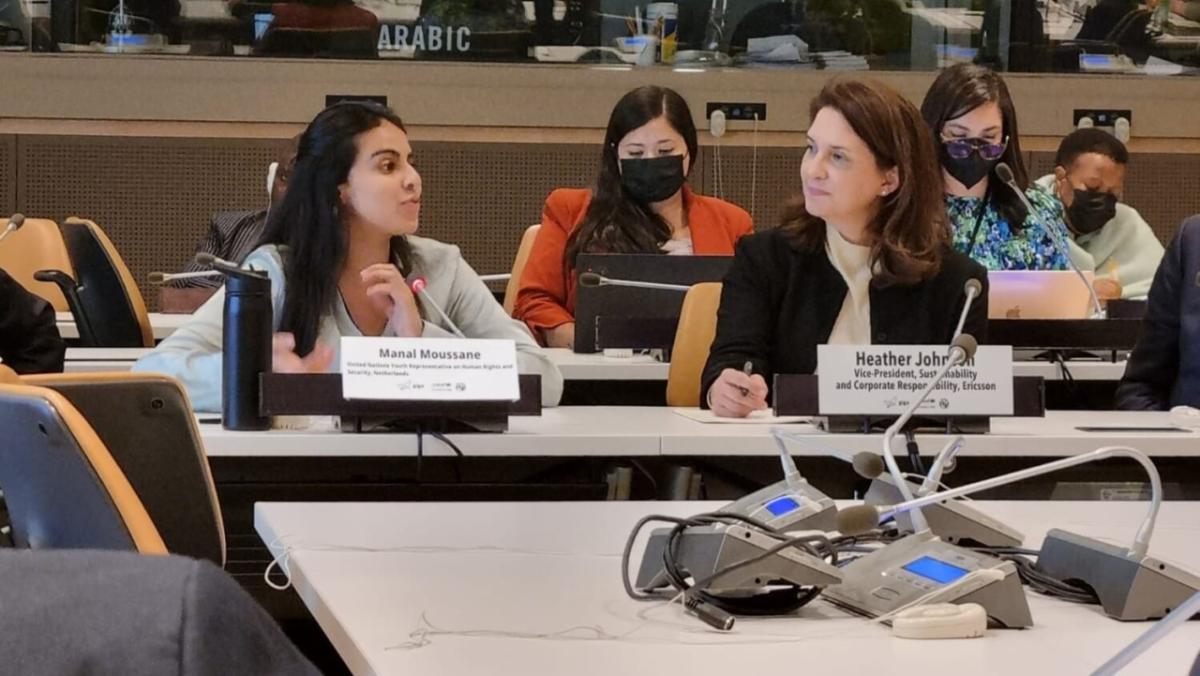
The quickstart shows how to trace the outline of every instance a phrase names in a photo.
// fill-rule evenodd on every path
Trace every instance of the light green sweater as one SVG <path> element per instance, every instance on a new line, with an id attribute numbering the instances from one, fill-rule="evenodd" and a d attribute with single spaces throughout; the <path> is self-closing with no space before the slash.
<path id="1" fill-rule="evenodd" d="M 1122 298 L 1145 298 L 1148 292 L 1152 281 L 1164 253 L 1164 248 L 1153 231 L 1136 210 L 1122 203 L 1117 203 L 1115 216 L 1099 230 L 1091 234 L 1078 236 L 1071 241 L 1071 259 L 1083 270 L 1093 269 L 1097 278 L 1111 277 L 1122 285 Z M 1037 180 L 1039 185 L 1051 191 L 1055 190 L 1055 176 L 1047 175 Z"/>

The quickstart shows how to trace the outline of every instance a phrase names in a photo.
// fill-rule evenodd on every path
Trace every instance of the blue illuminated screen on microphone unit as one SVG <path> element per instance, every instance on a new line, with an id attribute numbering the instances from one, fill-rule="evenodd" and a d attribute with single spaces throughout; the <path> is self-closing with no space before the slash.
<path id="1" fill-rule="evenodd" d="M 903 566 L 904 570 L 941 584 L 946 584 L 957 580 L 967 574 L 967 570 L 944 562 L 929 556 L 924 556 Z"/>
<path id="2" fill-rule="evenodd" d="M 774 516 L 781 516 L 796 510 L 800 507 L 800 502 L 789 496 L 781 496 L 765 504 L 766 509 Z"/>

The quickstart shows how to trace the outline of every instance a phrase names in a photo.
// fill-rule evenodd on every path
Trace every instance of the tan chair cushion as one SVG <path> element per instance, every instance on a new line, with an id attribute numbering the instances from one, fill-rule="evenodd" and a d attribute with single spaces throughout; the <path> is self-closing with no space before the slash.
<path id="1" fill-rule="evenodd" d="M 8 236 L 0 245 L 0 266 L 30 292 L 45 299 L 59 312 L 68 312 L 69 308 L 66 299 L 55 283 L 34 281 L 34 273 L 40 270 L 60 270 L 74 277 L 74 273 L 67 250 L 57 223 L 47 219 L 27 218 L 21 228 Z M 8 222 L 5 216 L 0 222 Z"/>
<path id="2" fill-rule="evenodd" d="M 671 356 L 666 394 L 668 406 L 693 407 L 699 406 L 701 378 L 715 334 L 722 284 L 713 282 L 693 285 L 686 294 L 682 307 Z"/>

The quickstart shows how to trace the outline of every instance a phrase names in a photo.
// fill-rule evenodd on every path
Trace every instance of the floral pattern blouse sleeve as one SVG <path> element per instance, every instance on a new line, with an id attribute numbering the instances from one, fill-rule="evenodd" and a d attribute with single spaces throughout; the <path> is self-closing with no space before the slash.
<path id="1" fill-rule="evenodd" d="M 1025 193 L 1035 210 L 1035 217 L 1027 217 L 1020 232 L 1014 232 L 1007 221 L 997 212 L 992 204 L 982 205 L 981 198 L 946 196 L 947 211 L 954 230 L 954 245 L 957 250 L 967 254 L 990 270 L 1068 270 L 1067 253 L 1056 244 L 1056 239 L 1065 243 L 1068 239 L 1061 203 L 1054 195 L 1037 186 L 1031 186 Z M 1054 235 L 1050 233 L 1046 228 L 1054 228 Z M 971 240 L 975 233 L 973 246 Z"/>

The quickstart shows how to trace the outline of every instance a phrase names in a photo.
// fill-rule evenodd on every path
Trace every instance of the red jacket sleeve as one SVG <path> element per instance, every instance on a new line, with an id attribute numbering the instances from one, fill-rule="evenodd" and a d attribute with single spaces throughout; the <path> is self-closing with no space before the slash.
<path id="1" fill-rule="evenodd" d="M 739 206 L 719 199 L 705 196 L 693 195 L 689 213 L 689 218 L 695 255 L 733 255 L 735 245 L 740 238 L 754 231 L 750 215 Z"/>
<path id="2" fill-rule="evenodd" d="M 574 321 L 574 303 L 573 284 L 566 277 L 563 264 L 563 255 L 568 237 L 584 212 L 591 195 L 588 190 L 560 189 L 552 192 L 544 205 L 541 226 L 520 279 L 513 315 L 526 323 L 540 342 L 542 329 L 550 329 Z"/>

